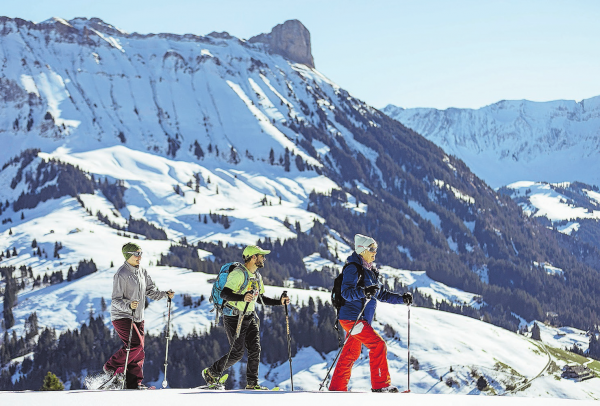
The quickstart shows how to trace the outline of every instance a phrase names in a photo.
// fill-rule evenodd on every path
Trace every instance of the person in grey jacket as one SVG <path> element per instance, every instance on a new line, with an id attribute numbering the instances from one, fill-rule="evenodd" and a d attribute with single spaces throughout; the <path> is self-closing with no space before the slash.
<path id="1" fill-rule="evenodd" d="M 140 266 L 142 251 L 141 246 L 131 242 L 122 246 L 122 252 L 126 261 L 115 274 L 113 280 L 113 288 L 111 306 L 111 320 L 114 327 L 123 342 L 123 346 L 104 364 L 103 368 L 105 373 L 112 376 L 117 373 L 123 373 L 126 360 L 129 334 L 133 321 L 133 331 L 127 369 L 126 384 L 127 389 L 148 389 L 143 383 L 143 365 L 145 356 L 144 347 L 144 303 L 146 295 L 155 301 L 167 297 L 171 298 L 175 295 L 173 291 L 163 292 L 158 289 L 145 269 Z"/>

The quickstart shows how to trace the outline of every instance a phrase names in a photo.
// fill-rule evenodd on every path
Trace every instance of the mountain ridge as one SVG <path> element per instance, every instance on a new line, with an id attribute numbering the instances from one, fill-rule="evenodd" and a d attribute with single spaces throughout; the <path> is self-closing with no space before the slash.
<path id="1" fill-rule="evenodd" d="M 425 108 L 402 109 L 389 104 L 382 111 L 440 146 L 448 153 L 461 159 L 489 184 L 496 188 L 518 181 L 525 180 L 554 182 L 579 181 L 599 185 L 600 181 L 596 171 L 600 146 L 600 96 L 578 102 L 566 100 L 543 102 L 533 102 L 526 100 L 502 101 L 477 109 L 463 109 L 451 108 L 444 110 Z"/>

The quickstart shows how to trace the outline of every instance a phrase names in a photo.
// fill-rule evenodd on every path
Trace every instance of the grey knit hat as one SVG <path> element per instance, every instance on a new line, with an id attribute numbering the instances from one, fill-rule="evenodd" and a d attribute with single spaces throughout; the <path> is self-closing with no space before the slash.
<path id="1" fill-rule="evenodd" d="M 126 261 L 127 260 L 131 257 L 132 254 L 127 253 L 130 252 L 134 252 L 141 251 L 142 249 L 138 244 L 131 242 L 130 242 L 123 245 L 122 250 L 123 255 Z"/>
<path id="2" fill-rule="evenodd" d="M 355 234 L 355 252 L 360 255 L 363 252 L 368 249 L 368 247 L 372 244 L 376 244 L 376 241 L 371 237 L 359 234 Z"/>

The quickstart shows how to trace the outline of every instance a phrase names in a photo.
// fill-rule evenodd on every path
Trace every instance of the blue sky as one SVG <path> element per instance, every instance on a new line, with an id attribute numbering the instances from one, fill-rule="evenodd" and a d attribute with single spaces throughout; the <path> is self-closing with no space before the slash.
<path id="1" fill-rule="evenodd" d="M 313 54 L 317 69 L 354 95 L 379 108 L 390 103 L 404 107 L 476 108 L 505 99 L 524 99 L 543 101 L 560 99 L 579 100 L 600 95 L 600 1 L 586 0 L 557 1 L 553 0 L 489 0 L 485 1 L 453 0 L 387 1 L 329 0 L 215 0 L 211 1 L 199 0 L 93 0 L 0 0 L 0 15 L 40 22 L 54 16 L 70 19 L 74 17 L 97 17 L 126 31 L 144 33 L 159 32 L 207 34 L 213 31 L 226 31 L 237 37 L 248 38 L 262 32 L 269 32 L 273 26 L 289 19 L 299 19 L 311 32 Z"/>

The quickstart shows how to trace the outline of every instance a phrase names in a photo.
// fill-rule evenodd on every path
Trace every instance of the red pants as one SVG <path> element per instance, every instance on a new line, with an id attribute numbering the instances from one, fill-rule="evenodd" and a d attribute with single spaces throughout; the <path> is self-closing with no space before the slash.
<path id="1" fill-rule="evenodd" d="M 385 342 L 378 333 L 374 331 L 370 324 L 363 320 L 359 320 L 354 329 L 354 334 L 349 337 L 342 351 L 334 372 L 329 388 L 332 391 L 347 391 L 353 365 L 360 355 L 363 343 L 369 350 L 371 381 L 372 389 L 380 389 L 389 386 L 391 383 L 387 360 L 387 348 Z M 340 320 L 340 323 L 346 332 L 354 325 L 355 320 Z"/>
<path id="2" fill-rule="evenodd" d="M 142 382 L 143 378 L 143 366 L 145 357 L 144 346 L 144 320 L 140 323 L 134 323 L 131 341 L 131 346 L 128 361 L 126 381 L 126 387 L 136 389 L 138 384 Z M 119 372 L 123 372 L 124 367 L 127 355 L 127 348 L 132 319 L 117 319 L 112 322 L 114 327 L 122 341 L 123 345 L 105 364 L 108 368 Z"/>

